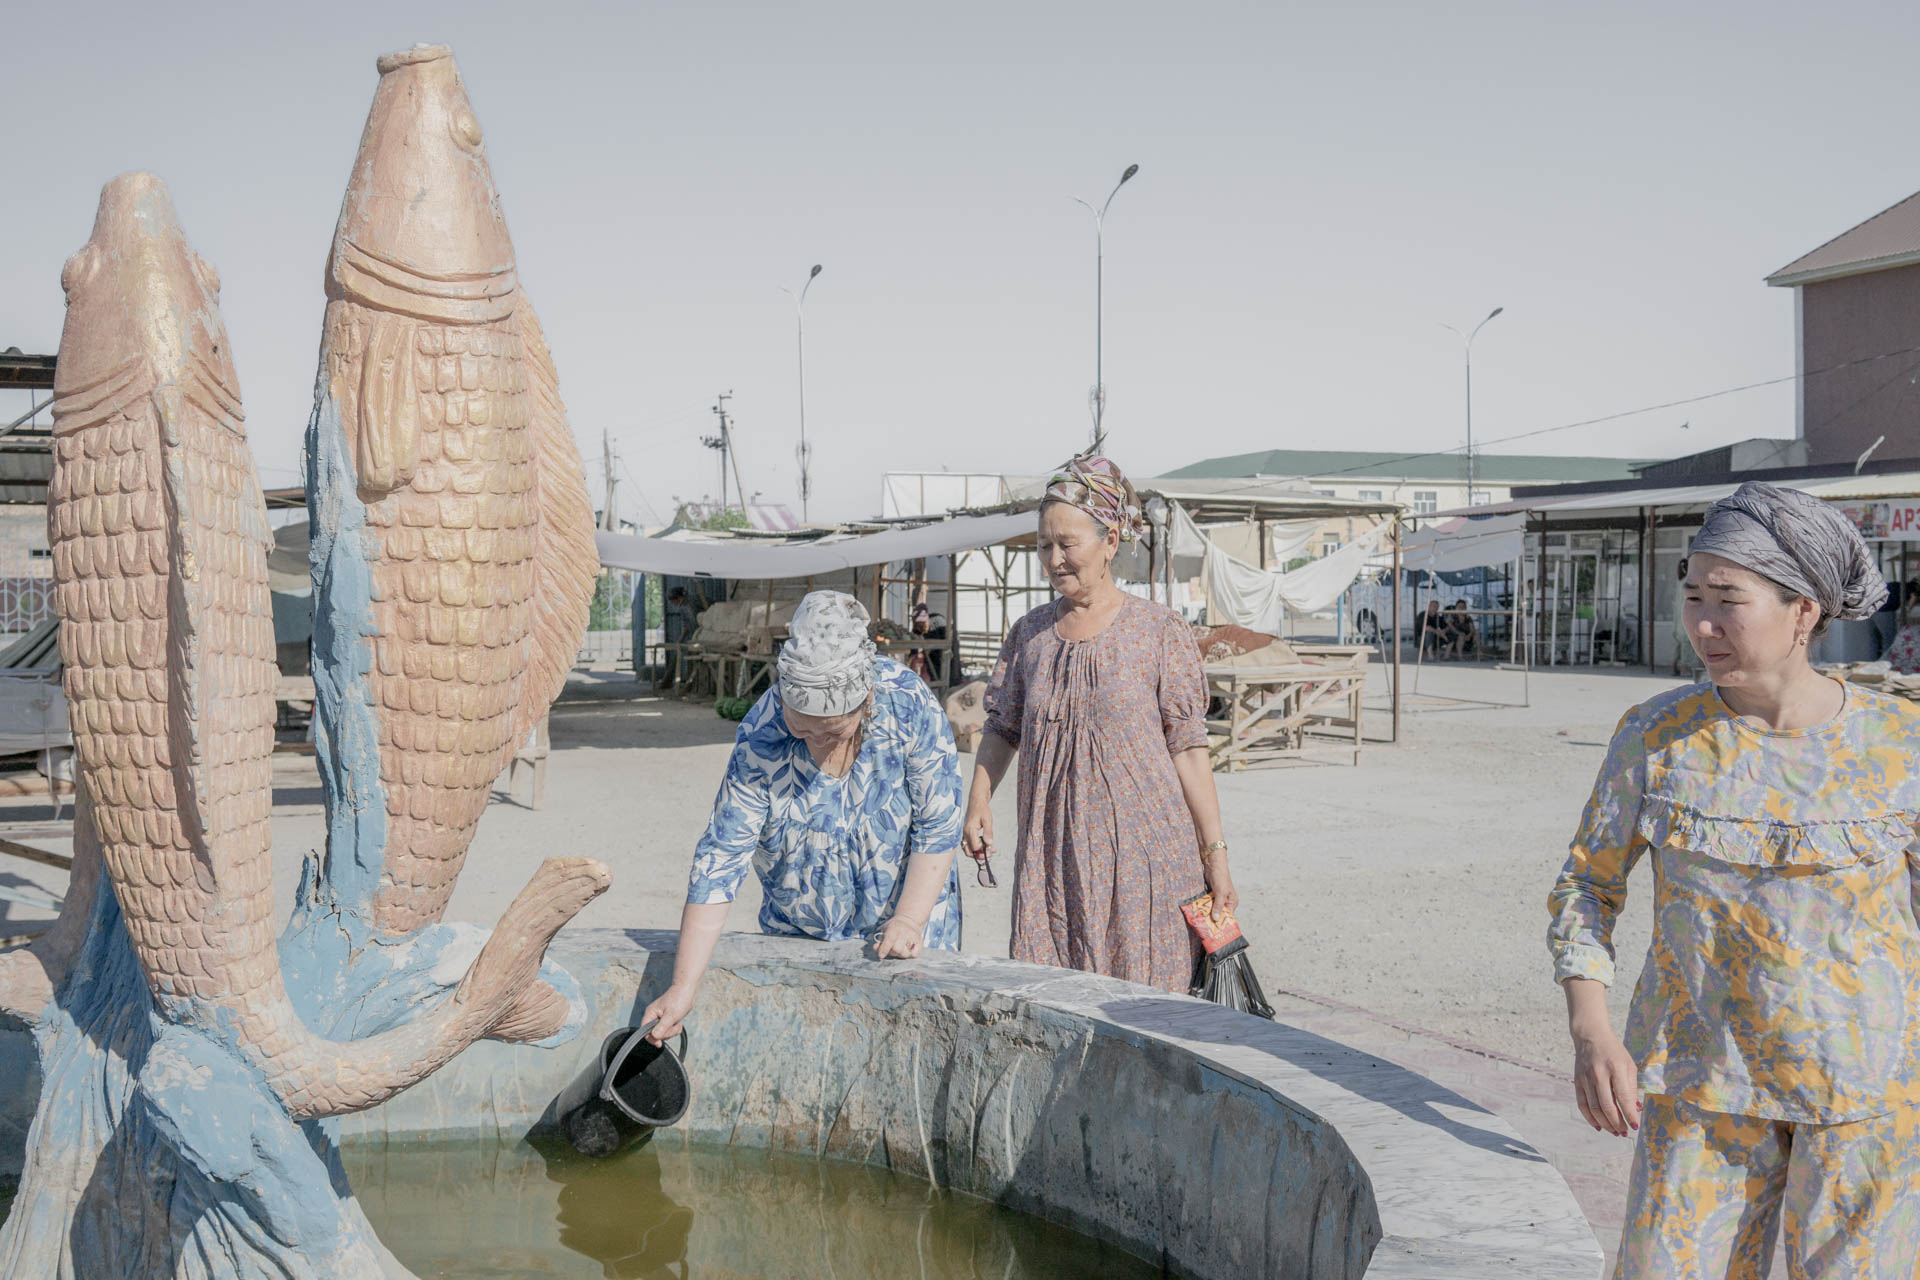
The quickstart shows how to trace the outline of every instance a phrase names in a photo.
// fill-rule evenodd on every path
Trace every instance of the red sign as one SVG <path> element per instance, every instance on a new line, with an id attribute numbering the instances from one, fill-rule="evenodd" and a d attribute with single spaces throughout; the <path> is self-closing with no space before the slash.
<path id="1" fill-rule="evenodd" d="M 1864 538 L 1870 541 L 1920 541 L 1920 499 L 1898 499 L 1889 501 L 1844 503 L 1838 504 L 1843 513 L 1856 524 Z"/>

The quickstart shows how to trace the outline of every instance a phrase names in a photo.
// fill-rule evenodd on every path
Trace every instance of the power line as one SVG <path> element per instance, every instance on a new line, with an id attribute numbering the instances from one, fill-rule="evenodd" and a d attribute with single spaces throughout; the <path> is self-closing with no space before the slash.
<path id="1" fill-rule="evenodd" d="M 1748 391 L 1819 376 L 1843 369 L 1908 355 L 1920 354 L 1920 347 L 1908 347 L 1875 355 L 1840 362 L 1820 369 L 1757 381 L 1702 394 L 1483 441 L 1479 447 L 1508 443 L 1605 423 L 1643 414 L 1695 404 Z M 1378 459 L 1346 468 L 1284 477 L 1263 477 L 1236 488 L 1218 490 L 1222 493 L 1267 486 L 1275 483 L 1318 478 L 1372 470 L 1398 463 L 1462 453 L 1464 445 Z M 1861 401 L 1877 393 L 1910 369 L 1903 368 L 1890 379 L 1862 397 Z"/>
<path id="2" fill-rule="evenodd" d="M 618 429 L 624 432 L 673 425 L 708 409 L 709 405 L 704 400 L 699 403 L 667 411 L 657 416 L 622 425 Z"/>
<path id="3" fill-rule="evenodd" d="M 621 472 L 632 487 L 640 502 L 652 518 L 653 524 L 663 524 L 667 523 L 661 516 L 659 510 L 648 498 L 631 472 L 623 456 L 616 455 L 616 462 Z"/>

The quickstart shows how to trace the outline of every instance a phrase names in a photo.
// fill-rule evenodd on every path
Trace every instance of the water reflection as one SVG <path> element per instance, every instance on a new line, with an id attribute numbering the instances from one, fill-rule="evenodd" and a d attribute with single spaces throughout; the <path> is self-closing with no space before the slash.
<path id="1" fill-rule="evenodd" d="M 881 1169 L 729 1147 L 686 1147 L 671 1139 L 637 1146 L 607 1160 L 590 1160 L 563 1146 L 464 1140 L 350 1146 L 342 1153 L 355 1191 L 382 1239 L 401 1261 L 422 1277 L 578 1276 L 625 1280 L 698 1280 L 809 1275 L 836 1280 L 913 1277 L 935 1280 L 1011 1280 L 1062 1277 L 1142 1277 L 1160 1274 L 1158 1269 L 1072 1232 L 972 1197 L 947 1193 Z"/>
<path id="2" fill-rule="evenodd" d="M 604 1277 L 615 1280 L 688 1280 L 686 1256 L 695 1213 L 667 1194 L 659 1158 L 649 1150 L 632 1150 L 609 1161 L 591 1160 L 569 1150 L 547 1150 L 544 1175 L 557 1185 L 558 1240 L 566 1249 L 602 1263 Z"/>

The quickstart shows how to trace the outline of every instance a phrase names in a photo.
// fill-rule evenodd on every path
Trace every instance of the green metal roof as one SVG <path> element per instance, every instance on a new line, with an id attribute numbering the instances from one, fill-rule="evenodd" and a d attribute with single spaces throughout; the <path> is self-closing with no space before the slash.
<path id="1" fill-rule="evenodd" d="M 1265 477 L 1355 481 L 1379 479 L 1465 483 L 1467 463 L 1463 452 L 1409 456 L 1405 453 L 1354 451 L 1271 450 L 1260 452 L 1211 458 L 1163 474 L 1168 478 L 1238 478 Z M 1623 458 L 1529 455 L 1475 454 L 1475 484 L 1573 483 L 1631 479 L 1630 467 L 1641 460 Z"/>

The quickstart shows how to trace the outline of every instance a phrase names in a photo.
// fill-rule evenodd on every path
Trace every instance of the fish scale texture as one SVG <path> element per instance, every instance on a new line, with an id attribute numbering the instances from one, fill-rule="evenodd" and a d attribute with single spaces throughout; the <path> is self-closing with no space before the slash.
<path id="1" fill-rule="evenodd" d="M 369 694 L 379 712 L 381 772 L 389 819 L 388 857 L 374 912 L 383 932 L 408 933 L 442 915 L 495 780 L 518 746 L 538 517 L 523 341 L 514 316 L 491 324 L 467 326 L 409 322 L 419 461 L 408 484 L 367 502 L 376 632 Z M 359 418 L 370 335 L 391 318 L 351 301 L 335 300 L 327 310 L 327 355 L 331 385 L 348 421 Z"/>
<path id="2" fill-rule="evenodd" d="M 149 394 L 154 375 L 146 370 L 99 420 L 63 421 L 56 432 L 49 516 L 66 694 L 71 710 L 78 764 L 108 869 L 122 902 L 131 939 L 158 996 L 243 1001 L 273 980 L 270 802 L 275 650 L 265 564 L 266 523 L 244 435 L 218 411 L 203 407 L 214 395 Z M 178 537 L 193 578 L 178 580 L 169 536 Z M 163 448 L 160 401 L 171 403 L 175 442 Z M 176 494 L 168 494 L 167 457 L 177 458 Z M 201 788 L 199 796 L 177 795 L 182 786 Z"/>

